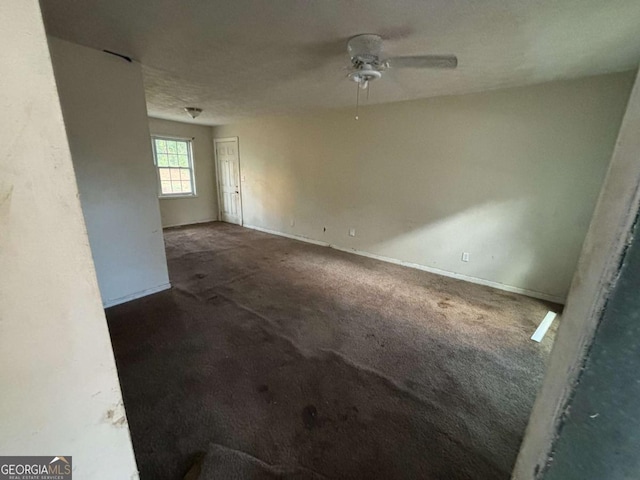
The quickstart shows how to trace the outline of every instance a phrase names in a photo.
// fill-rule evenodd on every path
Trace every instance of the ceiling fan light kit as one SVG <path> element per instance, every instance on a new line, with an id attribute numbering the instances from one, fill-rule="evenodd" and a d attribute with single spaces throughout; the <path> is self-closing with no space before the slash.
<path id="1" fill-rule="evenodd" d="M 366 89 L 368 98 L 370 83 L 381 78 L 384 71 L 390 68 L 415 68 L 420 69 L 427 68 L 452 69 L 457 67 L 458 61 L 456 55 L 432 55 L 404 56 L 383 58 L 383 40 L 381 36 L 376 34 L 361 34 L 350 38 L 347 43 L 347 49 L 351 63 L 351 72 L 346 76 L 351 80 L 357 83 L 358 87 L 356 99 L 356 120 L 358 119 L 359 89 Z"/>
<path id="2" fill-rule="evenodd" d="M 382 72 L 372 69 L 370 66 L 366 65 L 365 68 L 349 73 L 348 76 L 350 79 L 358 84 L 360 88 L 364 89 L 368 88 L 368 82 L 378 79 L 382 77 Z"/>

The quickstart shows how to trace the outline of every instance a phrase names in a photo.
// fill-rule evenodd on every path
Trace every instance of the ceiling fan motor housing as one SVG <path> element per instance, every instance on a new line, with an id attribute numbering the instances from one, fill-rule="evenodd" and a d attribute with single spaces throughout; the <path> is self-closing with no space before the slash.
<path id="1" fill-rule="evenodd" d="M 380 59 L 382 51 L 382 37 L 375 34 L 362 34 L 353 37 L 349 40 L 347 45 L 352 64 L 356 68 L 360 68 L 368 65 L 370 69 L 378 69 L 381 65 Z"/>
<path id="2" fill-rule="evenodd" d="M 357 83 L 361 88 L 366 89 L 370 81 L 381 78 L 384 66 L 380 60 L 382 49 L 382 39 L 379 35 L 373 34 L 360 34 L 349 39 L 347 46 L 352 65 L 355 70 L 351 72 L 348 76 L 351 80 Z"/>

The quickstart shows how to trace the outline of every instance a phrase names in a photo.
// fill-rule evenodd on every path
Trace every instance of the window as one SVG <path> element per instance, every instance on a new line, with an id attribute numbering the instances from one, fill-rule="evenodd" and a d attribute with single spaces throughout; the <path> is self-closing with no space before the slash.
<path id="1" fill-rule="evenodd" d="M 166 197 L 195 196 L 195 190 L 194 173 L 192 151 L 192 141 L 189 139 L 158 137 L 153 136 L 152 141 L 155 164 L 157 168 L 159 181 L 159 196 Z"/>

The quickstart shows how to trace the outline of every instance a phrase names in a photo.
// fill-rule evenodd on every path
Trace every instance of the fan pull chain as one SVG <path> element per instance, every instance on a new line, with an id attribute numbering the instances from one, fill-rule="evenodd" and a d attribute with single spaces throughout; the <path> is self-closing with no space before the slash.
<path id="1" fill-rule="evenodd" d="M 356 88 L 357 92 L 356 97 L 356 109 L 355 120 L 358 120 L 359 118 L 359 98 L 360 86 L 359 82 L 356 82 Z"/>

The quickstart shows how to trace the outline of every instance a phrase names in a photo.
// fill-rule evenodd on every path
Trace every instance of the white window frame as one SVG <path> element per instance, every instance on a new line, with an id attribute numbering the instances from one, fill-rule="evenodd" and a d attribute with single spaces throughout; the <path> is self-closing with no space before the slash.
<path id="1" fill-rule="evenodd" d="M 195 167 L 195 163 L 193 155 L 193 142 L 194 138 L 190 137 L 182 137 L 157 134 L 159 135 L 152 135 L 151 139 L 153 155 L 153 160 L 156 172 L 158 193 L 158 198 L 164 199 L 177 198 L 190 198 L 197 197 L 195 175 L 196 177 Z M 157 163 L 156 139 L 160 140 L 179 141 L 187 142 L 189 168 L 190 172 L 192 193 L 182 193 L 184 192 L 166 194 L 162 192 L 162 187 L 160 175 L 160 168 L 171 168 L 169 167 L 160 167 Z M 186 167 L 178 167 L 182 169 Z"/>

